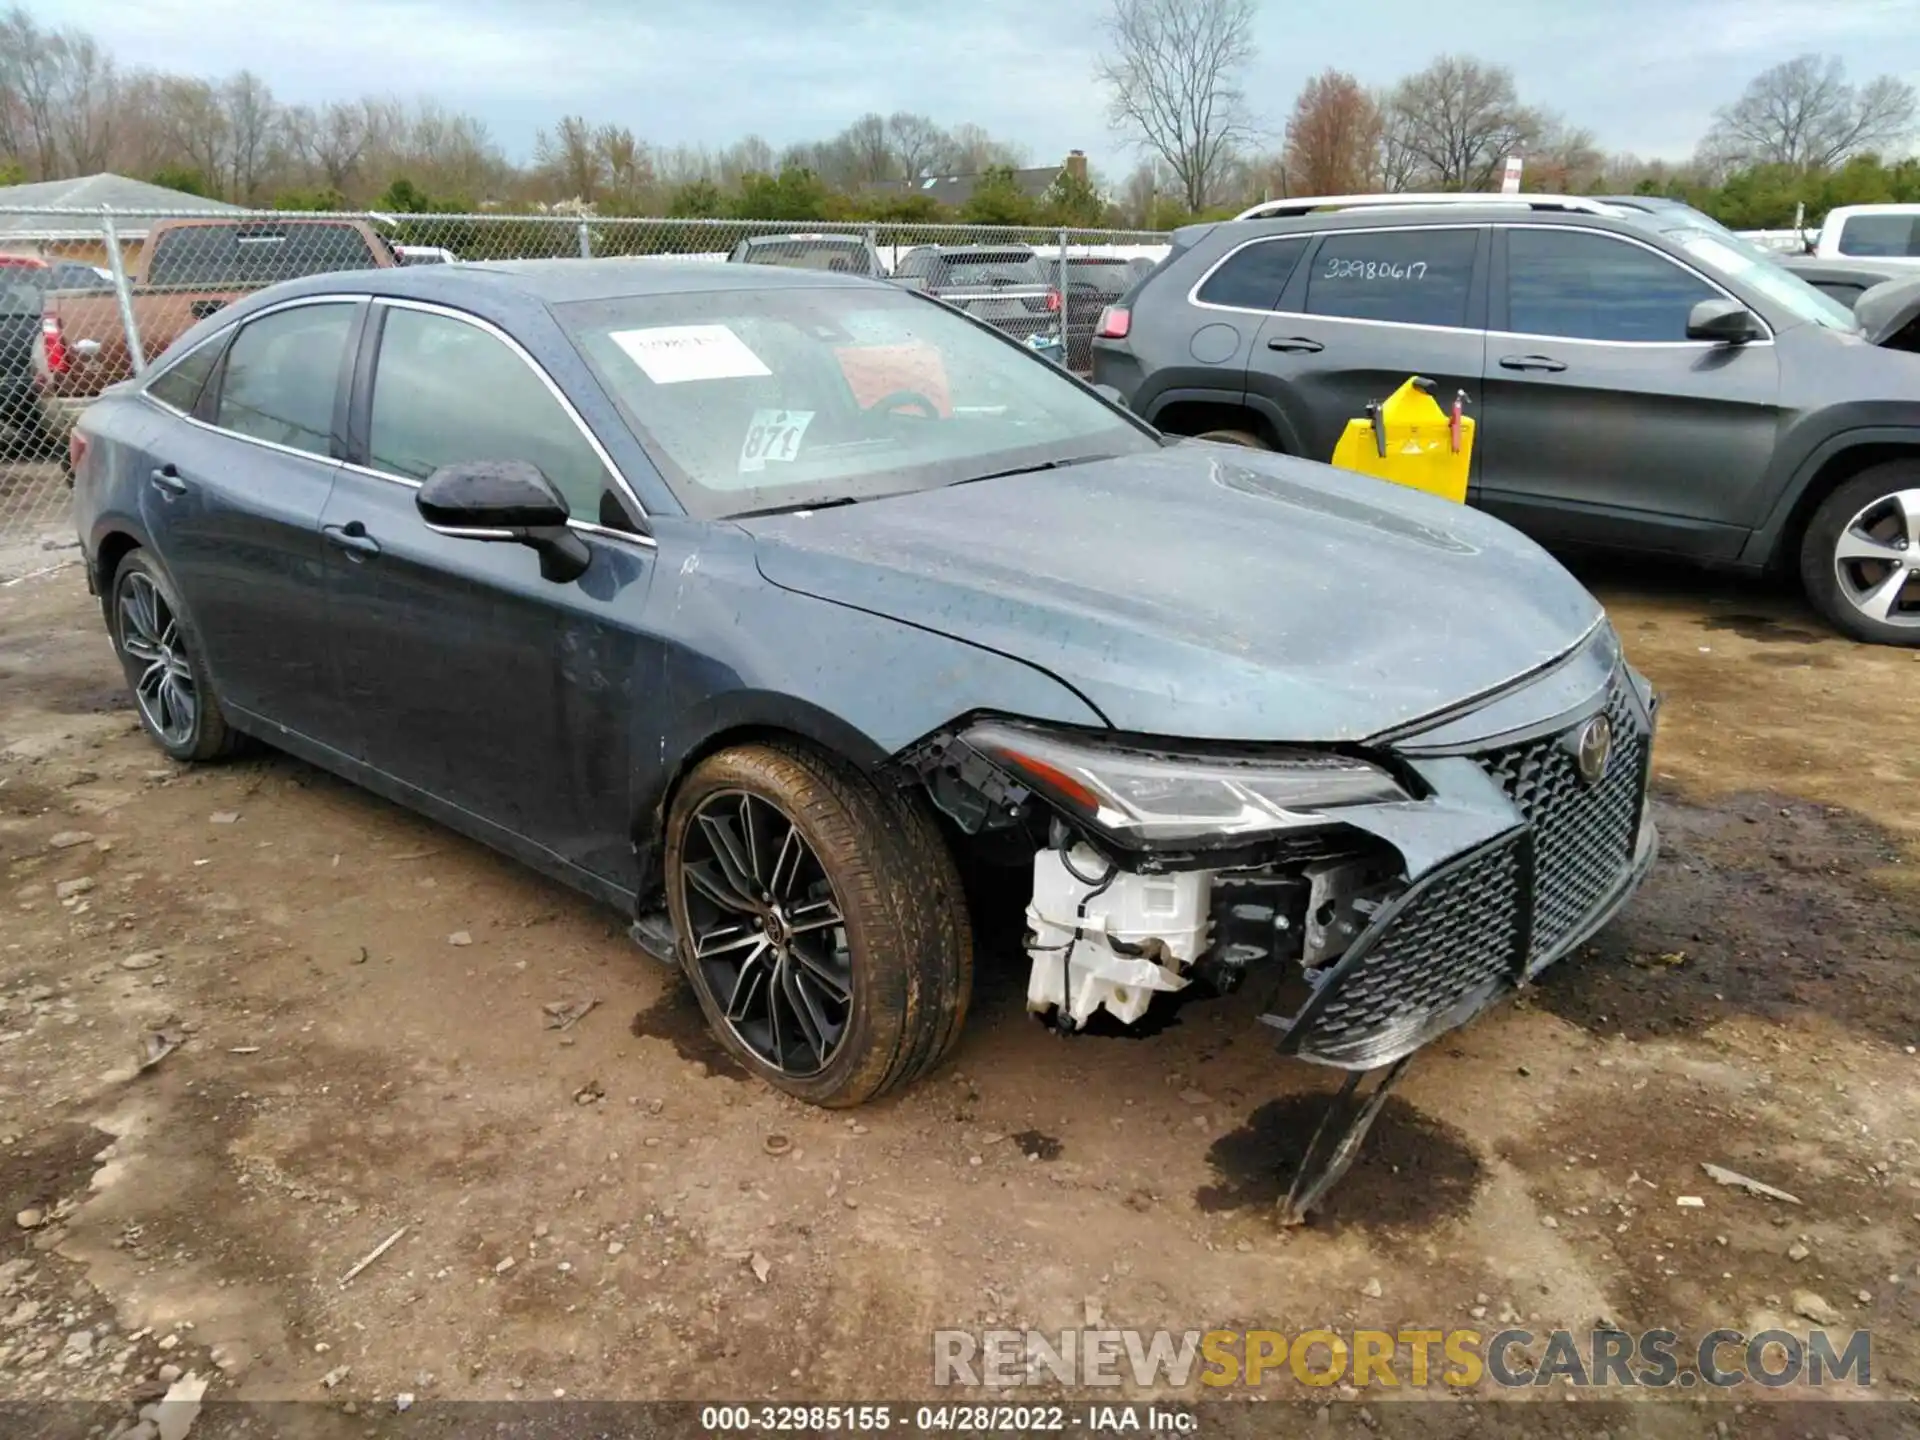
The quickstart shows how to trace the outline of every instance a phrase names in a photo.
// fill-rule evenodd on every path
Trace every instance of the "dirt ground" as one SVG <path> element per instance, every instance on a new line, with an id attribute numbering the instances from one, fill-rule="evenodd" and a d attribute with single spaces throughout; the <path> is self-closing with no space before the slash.
<path id="1" fill-rule="evenodd" d="M 1058 1038 L 1023 1014 L 1024 960 L 1005 934 L 984 946 L 976 1009 L 955 1057 L 918 1088 L 851 1115 L 812 1111 L 738 1075 L 707 1036 L 685 987 L 626 941 L 619 919 L 469 842 L 273 753 L 196 771 L 172 767 L 141 736 L 94 606 L 67 551 L 15 554 L 1 576 L 0 671 L 0 1400 L 102 1400 L 123 1425 L 182 1368 L 214 1379 L 210 1397 L 311 1401 L 316 1416 L 393 1414 L 395 1396 L 506 1402 L 546 1397 L 794 1400 L 929 1397 L 935 1328 L 1550 1328 L 1809 1329 L 1807 1291 L 1834 1311 L 1832 1329 L 1872 1329 L 1874 1394 L 1909 1398 L 1920 1385 L 1920 892 L 1917 888 L 1920 654 L 1848 644 L 1769 589 L 1587 571 L 1666 705 L 1656 758 L 1662 862 L 1629 911 L 1536 991 L 1431 1048 L 1390 1101 L 1361 1162 L 1310 1228 L 1278 1234 L 1268 1213 L 1332 1077 L 1277 1058 L 1259 1026 L 1261 988 L 1184 1009 L 1146 1038 Z M 1701 1407 L 1665 1405 L 1683 1434 L 1750 1433 L 1765 1396 L 1748 1387 Z M 1713 1184 L 1708 1161 L 1792 1191 L 1798 1207 Z M 1863 1434 L 1858 1404 L 1792 1432 Z M 597 1001 L 571 1030 L 548 1029 L 544 1005 Z M 142 1072 L 142 1045 L 157 1033 L 184 1043 Z M 348 1284 L 342 1277 L 402 1226 L 404 1235 Z M 1554 1406 L 1549 1433 L 1598 1433 Z"/>

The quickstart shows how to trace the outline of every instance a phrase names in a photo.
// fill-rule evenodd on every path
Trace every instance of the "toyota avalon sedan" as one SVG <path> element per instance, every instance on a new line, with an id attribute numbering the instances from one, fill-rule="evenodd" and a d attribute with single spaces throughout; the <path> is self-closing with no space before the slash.
<path id="1" fill-rule="evenodd" d="M 1030 877 L 1028 1006 L 1063 1029 L 1134 1023 L 1176 991 L 1227 992 L 1251 975 L 1269 990 L 1280 1050 L 1349 1072 L 1315 1175 L 1337 1176 L 1383 1092 L 1355 1093 L 1363 1073 L 1389 1084 L 1412 1053 L 1566 956 L 1625 901 L 1654 856 L 1645 798 L 1655 703 L 1594 598 L 1533 543 L 1485 514 L 1310 462 L 1162 436 L 1086 385 L 954 309 L 889 284 L 798 269 L 609 261 L 463 265 L 322 276 L 274 287 L 221 310 L 89 410 L 75 438 L 76 515 L 90 576 L 147 732 L 174 759 L 212 762 L 249 738 L 289 751 L 479 839 L 625 912 L 642 947 L 684 970 L 721 1042 L 768 1083 L 820 1105 L 855 1105 L 926 1072 L 955 1044 L 968 1004 L 974 948 L 961 864 L 1016 865 Z"/>

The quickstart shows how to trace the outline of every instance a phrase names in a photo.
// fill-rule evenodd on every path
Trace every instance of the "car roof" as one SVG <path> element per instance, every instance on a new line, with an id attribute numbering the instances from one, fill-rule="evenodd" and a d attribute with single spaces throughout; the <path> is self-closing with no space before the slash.
<path id="1" fill-rule="evenodd" d="M 937 244 L 915 248 L 932 251 L 943 257 L 962 257 L 973 254 L 1005 254 L 1011 252 L 1024 252 L 1030 255 L 1034 253 L 1032 247 L 1022 242 L 1009 242 L 1002 244 Z"/>
<path id="2" fill-rule="evenodd" d="M 1627 235 L 1645 235 L 1649 227 L 1646 211 L 1629 216 L 1592 211 L 1535 209 L 1507 204 L 1471 201 L 1458 204 L 1423 203 L 1401 206 L 1384 204 L 1287 216 L 1228 220 L 1187 227 L 1192 240 L 1217 229 L 1250 234 L 1312 233 L 1326 230 L 1436 227 L 1503 223 L 1604 229 Z"/>
<path id="3" fill-rule="evenodd" d="M 788 233 L 754 235 L 746 237 L 744 243 L 749 245 L 801 241 L 812 243 L 829 242 L 859 245 L 866 243 L 864 235 L 830 232 L 786 232 Z"/>

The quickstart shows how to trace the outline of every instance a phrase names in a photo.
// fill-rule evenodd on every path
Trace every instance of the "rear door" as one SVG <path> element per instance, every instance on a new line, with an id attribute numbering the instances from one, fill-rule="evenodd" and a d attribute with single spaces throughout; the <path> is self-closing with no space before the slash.
<path id="1" fill-rule="evenodd" d="M 1414 374 L 1433 379 L 1436 399 L 1445 407 L 1463 390 L 1471 407 L 1477 402 L 1484 351 L 1487 226 L 1436 226 L 1328 231 L 1288 279 L 1275 313 L 1264 321 L 1254 342 L 1247 374 L 1247 401 L 1280 427 L 1294 453 L 1327 462 L 1349 420 L 1363 417 L 1368 403 L 1383 400 Z"/>
<path id="2" fill-rule="evenodd" d="M 1709 558 L 1732 558 L 1763 507 L 1762 487 L 1780 421 L 1778 364 L 1772 339 L 1735 346 L 1686 339 L 1689 313 L 1702 300 L 1732 298 L 1721 286 L 1652 245 L 1623 235 L 1568 226 L 1502 226 L 1496 244 L 1494 319 L 1487 350 L 1486 393 L 1478 441 L 1478 503 L 1543 540 L 1657 549 Z"/>
<path id="3" fill-rule="evenodd" d="M 199 419 L 178 418 L 150 458 L 142 518 L 196 628 L 223 702 L 323 744 L 337 744 L 341 712 L 327 662 L 327 621 L 320 519 L 344 453 L 345 383 L 352 342 L 365 307 L 353 298 L 295 301 L 242 323 L 195 406 Z M 172 371 L 155 382 L 154 399 L 187 400 L 167 387 Z M 175 368 L 189 380 L 198 350 Z"/>
<path id="4" fill-rule="evenodd" d="M 634 883 L 629 813 L 630 735 L 656 697 L 641 676 L 658 671 L 657 655 L 638 630 L 656 552 L 624 516 L 611 463 L 557 389 L 524 349 L 478 318 L 435 306 L 378 301 L 359 381 L 354 463 L 344 470 L 324 516 L 334 621 L 332 647 L 355 720 L 349 753 L 382 774 L 547 853 L 550 869 L 631 890 Z M 534 550 L 429 530 L 414 504 L 419 483 L 442 465 L 470 460 L 523 460 L 537 465 L 562 493 L 594 556 L 586 574 L 566 584 L 544 580 Z"/>

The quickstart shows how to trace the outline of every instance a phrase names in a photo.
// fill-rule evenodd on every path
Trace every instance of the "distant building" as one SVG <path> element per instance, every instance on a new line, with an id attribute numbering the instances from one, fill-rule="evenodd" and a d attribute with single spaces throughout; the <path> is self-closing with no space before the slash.
<path id="1" fill-rule="evenodd" d="M 240 207 L 110 173 L 0 188 L 0 252 L 52 255 L 92 264 L 106 264 L 103 232 L 97 215 L 39 215 L 18 213 L 26 208 L 99 212 L 104 206 L 116 211 L 115 227 L 124 251 L 130 251 L 146 238 L 151 220 L 170 214 L 238 213 Z"/>
<path id="2" fill-rule="evenodd" d="M 925 194 L 944 207 L 956 209 L 963 207 L 972 196 L 976 187 L 985 177 L 983 173 L 922 175 L 913 179 L 878 182 L 865 187 L 867 193 L 881 195 Z M 1084 180 L 1087 176 L 1087 158 L 1082 150 L 1071 150 L 1062 165 L 1014 169 L 1012 173 L 1017 188 L 1027 197 L 1037 201 L 1043 198 L 1063 172 L 1072 172 Z"/>

